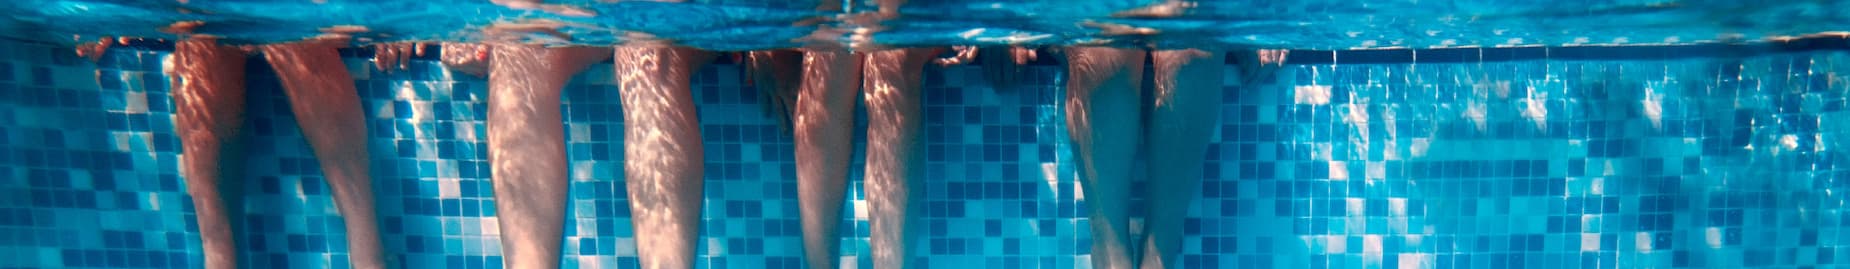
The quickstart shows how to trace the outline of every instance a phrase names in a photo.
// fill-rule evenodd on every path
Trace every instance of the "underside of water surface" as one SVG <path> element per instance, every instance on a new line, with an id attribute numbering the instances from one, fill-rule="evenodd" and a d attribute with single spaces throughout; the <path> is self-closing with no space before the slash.
<path id="1" fill-rule="evenodd" d="M 1468 0 L 1464 1 L 1340 0 L 1279 1 L 1041 0 L 1019 1 L 910 1 L 894 15 L 878 15 L 873 1 L 696 0 L 685 3 L 574 0 L 545 2 L 543 7 L 499 4 L 486 0 L 375 1 L 365 0 L 288 1 L 266 0 L 21 0 L 2 3 L 0 26 L 9 37 L 70 43 L 83 37 L 118 36 L 178 39 L 176 32 L 161 30 L 182 22 L 199 23 L 189 34 L 215 35 L 238 43 L 269 43 L 301 40 L 344 29 L 360 42 L 513 40 L 551 44 L 607 45 L 640 40 L 663 41 L 712 50 L 745 50 L 839 44 L 860 48 L 959 45 L 1067 45 L 1084 44 L 1211 48 L 1244 47 L 1310 49 L 1470 47 L 1614 44 L 1679 44 L 1770 40 L 1850 29 L 1850 3 L 1843 1 L 1601 0 L 1567 1 Z M 545 27 L 541 32 L 487 33 L 493 27 Z"/>

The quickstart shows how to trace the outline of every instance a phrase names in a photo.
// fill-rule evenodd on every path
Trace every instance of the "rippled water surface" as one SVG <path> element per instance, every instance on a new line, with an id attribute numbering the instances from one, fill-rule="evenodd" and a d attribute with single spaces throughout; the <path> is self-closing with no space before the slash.
<path id="1" fill-rule="evenodd" d="M 362 26 L 368 31 L 354 35 L 361 42 L 402 41 L 480 41 L 486 39 L 516 39 L 531 42 L 605 45 L 633 40 L 666 40 L 707 49 L 740 50 L 841 43 L 862 47 L 970 44 L 1107 44 L 1176 47 L 1263 47 L 1309 49 L 1596 44 L 1669 44 L 1740 40 L 1758 40 L 1850 30 L 1850 1 L 1598 0 L 1546 1 L 1479 0 L 1439 1 L 1399 0 L 1327 0 L 1293 1 L 1236 0 L 1169 3 L 1188 7 L 1172 14 L 1138 15 L 1133 11 L 1165 3 L 1159 0 L 910 1 L 896 17 L 875 16 L 873 1 L 826 1 L 698 0 L 687 3 L 621 2 L 586 0 L 550 1 L 545 9 L 513 9 L 484 0 L 323 0 L 190 0 L 183 3 L 173 0 L 17 0 L 0 3 L 6 20 L 0 22 L 0 31 L 9 37 L 70 43 L 102 36 L 179 37 L 161 29 L 177 22 L 200 21 L 194 33 L 215 35 L 240 43 L 282 42 L 317 36 L 336 26 Z M 484 34 L 493 29 L 556 29 L 556 33 L 545 31 L 504 31 L 500 34 Z M 840 11 L 817 11 L 819 6 L 839 7 Z"/>

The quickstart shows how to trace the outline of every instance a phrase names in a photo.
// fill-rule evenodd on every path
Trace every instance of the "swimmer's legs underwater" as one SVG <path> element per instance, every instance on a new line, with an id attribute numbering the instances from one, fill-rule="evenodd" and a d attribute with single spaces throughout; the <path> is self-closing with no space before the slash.
<path id="1" fill-rule="evenodd" d="M 1183 245 L 1183 225 L 1191 202 L 1200 188 L 1206 151 L 1219 117 L 1218 108 L 1223 95 L 1223 53 L 1189 49 L 1177 50 L 1160 50 L 1152 52 L 1155 97 L 1144 139 L 1150 153 L 1145 160 L 1149 179 L 1145 194 L 1150 203 L 1144 223 L 1146 239 L 1143 245 L 1141 268 L 1180 268 L 1179 254 Z"/>
<path id="2" fill-rule="evenodd" d="M 213 38 L 191 38 L 177 43 L 167 71 L 172 77 L 172 93 L 175 100 L 175 133 L 180 137 L 183 150 L 183 171 L 188 194 L 192 196 L 205 258 L 205 269 L 227 269 L 239 267 L 232 219 L 242 215 L 237 213 L 242 206 L 237 200 L 240 184 L 236 169 L 243 166 L 236 163 L 241 157 L 239 132 L 245 109 L 245 80 L 244 73 L 245 53 L 238 48 L 218 45 Z"/>
<path id="3" fill-rule="evenodd" d="M 1091 259 L 1094 268 L 1134 268 L 1134 255 L 1129 230 L 1130 185 L 1132 162 L 1140 134 L 1139 84 L 1142 76 L 1142 64 L 1147 54 L 1142 50 L 1104 47 L 1071 47 L 1066 49 L 1068 69 L 1066 105 L 1068 131 L 1076 147 L 1081 163 L 1081 180 L 1084 198 L 1089 208 L 1088 218 L 1092 227 L 1093 241 Z"/>
<path id="4" fill-rule="evenodd" d="M 800 210 L 803 234 L 805 260 L 811 268 L 837 268 L 839 261 L 839 238 L 838 227 L 841 222 L 842 205 L 846 194 L 847 174 L 852 148 L 855 103 L 861 84 L 861 55 L 838 49 L 812 49 L 804 51 L 803 72 L 793 115 Z"/>
<path id="5" fill-rule="evenodd" d="M 619 81 L 625 124 L 625 176 L 640 262 L 644 269 L 692 269 L 698 237 L 703 185 L 703 146 L 689 81 L 694 71 L 712 58 L 713 54 L 695 49 L 657 44 L 628 44 L 616 47 L 614 72 Z"/>
<path id="6" fill-rule="evenodd" d="M 557 268 L 559 264 L 568 176 L 561 111 L 561 89 L 573 75 L 589 65 L 606 58 L 609 51 L 604 48 L 582 47 L 546 48 L 532 45 L 496 44 L 492 49 L 489 73 L 488 143 L 495 199 L 506 268 Z"/>
<path id="7" fill-rule="evenodd" d="M 304 136 L 308 139 L 332 191 L 346 228 L 350 263 L 355 268 L 379 269 L 385 266 L 375 211 L 366 140 L 366 127 L 363 112 L 353 80 L 336 49 L 346 40 L 313 40 L 293 43 L 262 46 L 265 57 L 275 70 L 283 85 Z"/>
<path id="8" fill-rule="evenodd" d="M 921 213 L 922 198 L 915 195 L 922 191 L 923 169 L 920 133 L 923 120 L 920 102 L 922 95 L 920 87 L 923 65 L 936 56 L 938 49 L 911 48 L 868 52 L 863 66 L 865 73 L 863 89 L 868 110 L 867 150 L 864 187 L 869 206 L 870 236 L 869 241 L 873 256 L 873 265 L 877 268 L 906 268 L 916 232 L 921 224 L 916 215 Z"/>

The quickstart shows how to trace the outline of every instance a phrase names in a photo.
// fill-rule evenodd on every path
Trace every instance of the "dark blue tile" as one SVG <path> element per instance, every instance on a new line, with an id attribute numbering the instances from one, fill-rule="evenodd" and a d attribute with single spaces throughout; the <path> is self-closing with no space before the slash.
<path id="1" fill-rule="evenodd" d="M 1403 49 L 1380 49 L 1376 50 L 1345 50 L 1336 52 L 1336 63 L 1341 64 L 1371 64 L 1394 63 L 1411 63 L 1414 59 L 1414 54 L 1413 50 Z"/>
<path id="2" fill-rule="evenodd" d="M 1482 49 L 1478 48 L 1441 48 L 1439 49 L 1424 49 L 1415 51 L 1417 63 L 1469 63 L 1482 61 Z"/>
<path id="3" fill-rule="evenodd" d="M 31 68 L 32 85 L 43 86 L 52 86 L 52 76 L 51 71 L 48 67 L 42 66 L 35 66 Z"/>
<path id="4" fill-rule="evenodd" d="M 1482 57 L 1482 61 L 1506 61 L 1537 60 L 1546 59 L 1550 58 L 1549 49 L 1540 47 L 1514 47 L 1512 48 L 1485 48 L 1481 49 Z"/>
<path id="5" fill-rule="evenodd" d="M 1292 50 L 1287 55 L 1285 64 L 1299 65 L 1335 64 L 1337 60 L 1337 51 L 1305 50 Z M 1228 63 L 1233 64 L 1240 63 L 1232 57 L 1246 57 L 1235 55 L 1230 53 Z"/>

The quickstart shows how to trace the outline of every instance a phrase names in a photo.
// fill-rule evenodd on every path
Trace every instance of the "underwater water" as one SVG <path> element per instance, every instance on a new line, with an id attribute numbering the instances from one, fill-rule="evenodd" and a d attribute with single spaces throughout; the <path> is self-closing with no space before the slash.
<path id="1" fill-rule="evenodd" d="M 362 0 L 283 1 L 279 0 L 25 0 L 0 3 L 8 18 L 0 22 L 9 37 L 72 43 L 72 35 L 95 36 L 175 37 L 160 29 L 182 20 L 204 23 L 194 31 L 245 43 L 283 42 L 313 37 L 334 26 L 362 26 L 370 31 L 353 36 L 375 41 L 478 41 L 487 39 L 482 30 L 498 25 L 540 22 L 554 25 L 562 35 L 532 34 L 505 38 L 560 44 L 606 45 L 635 40 L 664 40 L 717 51 L 792 47 L 820 43 L 895 46 L 1034 44 L 1039 45 L 1151 43 L 1163 47 L 1255 47 L 1309 49 L 1607 44 L 1673 44 L 1764 39 L 1850 30 L 1850 3 L 1829 0 L 1757 2 L 1708 0 L 1688 1 L 1648 0 L 1520 1 L 1494 0 L 1450 1 L 1357 1 L 1335 0 L 1279 1 L 1187 1 L 1194 7 L 1168 16 L 1137 16 L 1126 11 L 1167 3 L 1159 0 L 909 1 L 895 18 L 870 19 L 860 13 L 875 10 L 876 1 L 744 0 L 699 0 L 673 4 L 647 1 L 544 1 L 571 8 L 566 11 L 506 8 L 486 0 L 366 1 Z M 1105 30 L 1112 26 L 1154 30 L 1149 37 Z M 866 32 L 816 31 L 820 28 L 853 29 Z M 817 11 L 819 7 L 832 7 L 835 11 Z"/>
<path id="2" fill-rule="evenodd" d="M 196 33 L 217 35 L 234 44 L 276 43 L 316 36 L 332 25 L 366 26 L 356 44 L 396 41 L 496 41 L 482 30 L 499 22 L 555 21 L 570 40 L 546 33 L 512 38 L 535 43 L 597 45 L 645 39 L 725 51 L 795 47 L 836 41 L 857 48 L 1015 44 L 1045 46 L 1088 44 L 1292 49 L 1277 73 L 1242 85 L 1230 57 L 1199 185 L 1182 228 L 1181 268 L 1803 268 L 1850 266 L 1850 42 L 1843 35 L 1849 3 L 1822 1 L 1763 3 L 1714 1 L 1205 1 L 1187 15 L 1171 18 L 1120 18 L 1110 14 L 1151 4 L 1134 1 L 914 1 L 896 18 L 872 23 L 844 18 L 875 8 L 873 3 L 846 1 L 842 12 L 815 12 L 816 1 L 695 1 L 688 3 L 554 1 L 596 12 L 590 18 L 508 8 L 485 1 L 122 1 L 27 0 L 1 3 L 0 40 L 0 268 L 200 268 L 207 264 L 193 197 L 187 191 L 174 79 L 162 66 L 176 54 L 171 42 L 140 41 L 117 45 L 94 62 L 74 54 L 72 45 L 106 35 L 177 39 L 158 29 L 178 21 L 203 21 Z M 1067 131 L 1066 64 L 1045 60 L 1029 63 L 1010 81 L 992 81 L 982 65 L 926 66 L 921 75 L 919 229 L 910 262 L 921 268 L 1092 268 L 1094 237 L 1074 142 Z M 490 80 L 443 66 L 434 46 L 399 70 L 375 69 L 372 47 L 339 50 L 362 109 L 370 174 L 385 262 L 393 268 L 503 268 L 506 258 L 489 152 Z M 781 124 L 743 62 L 722 58 L 693 72 L 690 86 L 705 158 L 694 268 L 805 268 L 793 130 Z M 278 72 L 254 55 L 245 64 L 244 149 L 236 239 L 240 268 L 349 268 L 348 230 Z M 563 87 L 560 108 L 569 188 L 559 262 L 563 268 L 640 268 L 638 241 L 625 175 L 626 121 L 615 62 L 593 63 Z M 857 102 L 846 196 L 839 222 L 840 266 L 873 268 L 868 191 L 864 189 L 868 108 Z M 1124 36 L 1101 33 L 1084 20 L 1154 28 L 1162 34 Z M 802 22 L 818 16 L 830 27 L 872 29 L 872 40 Z M 1149 203 L 1148 178 L 1136 177 L 1130 203 Z M 1132 207 L 1132 234 L 1144 238 L 1143 209 Z M 1143 150 L 1135 159 L 1166 153 Z"/>

